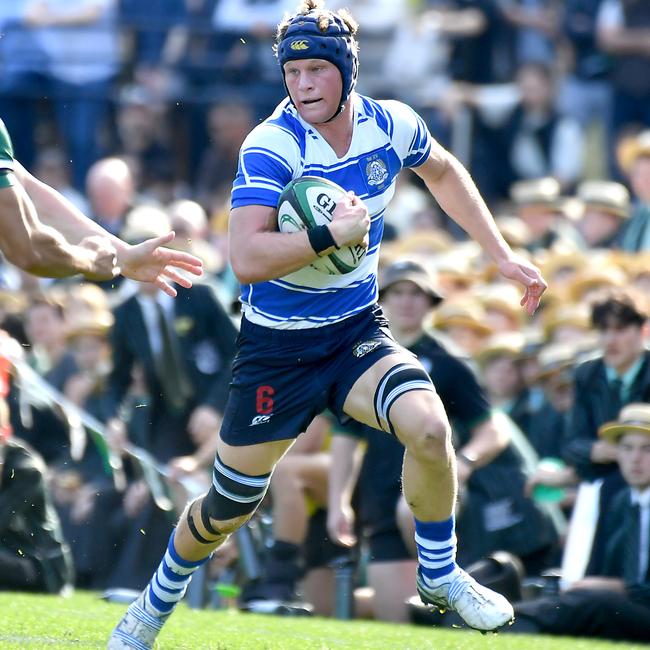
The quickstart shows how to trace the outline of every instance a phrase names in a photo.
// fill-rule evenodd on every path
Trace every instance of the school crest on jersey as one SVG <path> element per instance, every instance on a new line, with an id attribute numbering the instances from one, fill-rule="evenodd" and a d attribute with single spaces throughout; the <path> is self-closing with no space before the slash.
<path id="1" fill-rule="evenodd" d="M 376 187 L 383 185 L 389 175 L 387 166 L 385 161 L 381 159 L 380 155 L 377 153 L 366 159 L 365 171 L 367 183 L 370 186 Z"/>

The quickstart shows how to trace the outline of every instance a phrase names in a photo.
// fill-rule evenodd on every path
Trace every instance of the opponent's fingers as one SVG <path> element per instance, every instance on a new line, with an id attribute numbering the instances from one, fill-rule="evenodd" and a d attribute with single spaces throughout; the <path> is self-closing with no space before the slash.
<path id="1" fill-rule="evenodd" d="M 186 260 L 173 256 L 165 256 L 161 259 L 167 269 L 168 268 L 174 267 L 188 272 L 194 275 L 201 276 L 203 273 L 202 261 L 197 258 Z M 193 259 L 197 259 L 199 263 L 197 264 Z M 194 256 L 190 256 L 191 259 Z"/>
<path id="2" fill-rule="evenodd" d="M 172 231 L 166 234 L 158 236 L 144 241 L 136 245 L 136 248 L 145 253 L 145 254 L 149 254 L 158 248 L 172 241 L 175 237 L 175 233 L 176 232 Z"/>
<path id="3" fill-rule="evenodd" d="M 180 275 L 174 267 L 168 266 L 164 268 L 162 273 L 167 279 L 177 283 L 185 288 L 192 288 L 192 281 L 181 274 Z"/>
<path id="4" fill-rule="evenodd" d="M 165 280 L 160 276 L 154 282 L 157 287 L 165 293 L 170 296 L 175 298 L 177 296 L 177 292 L 174 287 Z"/>

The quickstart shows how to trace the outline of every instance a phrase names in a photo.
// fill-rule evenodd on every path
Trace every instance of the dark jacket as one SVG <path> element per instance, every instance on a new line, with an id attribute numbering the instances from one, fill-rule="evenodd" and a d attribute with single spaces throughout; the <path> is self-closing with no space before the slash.
<path id="1" fill-rule="evenodd" d="M 235 350 L 236 328 L 211 287 L 204 285 L 196 285 L 191 289 L 178 288 L 178 294 L 174 302 L 174 327 L 187 376 L 190 381 L 193 393 L 192 400 L 195 405 L 207 405 L 221 411 L 225 404 L 230 377 L 230 369 Z M 133 368 L 136 363 L 142 367 L 146 385 L 150 394 L 153 412 L 160 407 L 164 408 L 165 396 L 162 390 L 142 311 L 137 297 L 133 296 L 115 310 L 115 321 L 111 338 L 113 349 L 113 368 L 109 382 L 109 397 L 112 409 L 115 414 L 130 387 Z"/>
<path id="2" fill-rule="evenodd" d="M 45 479 L 46 466 L 40 456 L 25 443 L 13 437 L 0 452 L 5 462 L 0 464 L 0 550 L 33 559 L 41 575 L 42 580 L 48 592 L 55 593 L 73 582 L 72 560 L 69 549 L 63 538 L 58 516 L 51 502 Z"/>
<path id="3" fill-rule="evenodd" d="M 207 285 L 196 285 L 190 289 L 178 288 L 178 294 L 173 303 L 173 327 L 181 368 L 189 386 L 189 395 L 181 410 L 172 406 L 172 396 L 166 394 L 158 373 L 158 369 L 140 302 L 135 295 L 116 308 L 111 340 L 113 355 L 113 368 L 108 382 L 107 411 L 115 416 L 128 401 L 127 397 L 132 381 L 132 373 L 137 364 L 142 370 L 147 394 L 137 397 L 137 408 L 132 408 L 130 416 L 130 435 L 135 443 L 148 449 L 164 462 L 174 456 L 192 453 L 194 446 L 186 434 L 186 424 L 191 413 L 197 406 L 208 406 L 220 412 L 224 409 L 231 376 L 231 364 L 234 357 L 237 329 L 211 287 Z"/>
<path id="4" fill-rule="evenodd" d="M 569 416 L 563 447 L 563 456 L 566 462 L 574 466 L 583 479 L 590 480 L 606 476 L 618 471 L 615 463 L 603 464 L 592 463 L 590 459 L 592 446 L 598 440 L 598 428 L 606 422 L 616 420 L 619 414 L 619 410 L 607 380 L 604 360 L 600 357 L 580 364 L 576 369 L 574 382 L 575 390 L 575 401 Z M 626 403 L 641 402 L 650 402 L 650 351 L 644 351 L 645 360 L 636 377 L 626 398 Z"/>

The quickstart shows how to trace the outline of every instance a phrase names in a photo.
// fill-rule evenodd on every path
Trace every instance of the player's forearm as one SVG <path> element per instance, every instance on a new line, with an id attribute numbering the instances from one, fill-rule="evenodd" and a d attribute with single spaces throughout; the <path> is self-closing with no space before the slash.
<path id="1" fill-rule="evenodd" d="M 334 434 L 332 437 L 330 449 L 332 460 L 330 468 L 328 484 L 328 502 L 332 507 L 349 505 L 358 473 L 355 469 L 355 453 L 358 447 L 359 440 L 351 436 Z"/>
<path id="2" fill-rule="evenodd" d="M 258 232 L 248 235 L 245 239 L 231 233 L 230 240 L 230 260 L 233 271 L 238 279 L 242 284 L 250 284 L 278 278 L 298 270 L 313 261 L 317 256 L 310 244 L 305 230 L 297 233 Z"/>
<path id="3" fill-rule="evenodd" d="M 90 252 L 69 244 L 57 231 L 40 222 L 35 212 L 34 206 L 21 186 L 17 185 L 0 191 L 0 248 L 8 261 L 18 267 L 33 274 L 41 276 L 62 277 L 90 271 L 92 258 Z"/>
<path id="4" fill-rule="evenodd" d="M 80 211 L 75 205 L 56 190 L 33 176 L 17 163 L 16 174 L 32 202 L 39 219 L 46 225 L 58 231 L 66 241 L 72 244 L 77 244 L 87 237 L 94 236 L 107 237 L 118 253 L 118 262 L 121 262 L 120 258 L 129 247 L 125 242 L 110 233 Z"/>
<path id="5" fill-rule="evenodd" d="M 94 270 L 94 257 L 90 251 L 80 246 L 72 245 L 67 242 L 54 230 L 46 226 L 31 237 L 33 253 L 26 265 L 20 267 L 36 276 L 59 278 L 80 274 L 92 274 Z"/>
<path id="6" fill-rule="evenodd" d="M 456 158 L 448 154 L 444 166 L 442 173 L 438 176 L 427 174 L 422 175 L 423 180 L 443 210 L 471 236 L 475 239 L 495 262 L 506 260 L 513 253 L 499 231 L 489 210 L 468 172 Z"/>

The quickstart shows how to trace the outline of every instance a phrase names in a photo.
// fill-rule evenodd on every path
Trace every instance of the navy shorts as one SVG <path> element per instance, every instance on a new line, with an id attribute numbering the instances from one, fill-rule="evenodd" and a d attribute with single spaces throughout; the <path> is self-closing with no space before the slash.
<path id="1" fill-rule="evenodd" d="M 304 431 L 315 416 L 328 408 L 344 421 L 343 404 L 353 385 L 362 374 L 382 357 L 402 350 L 388 332 L 388 323 L 379 307 L 375 306 L 359 314 L 334 324 L 318 328 L 298 330 L 279 330 L 256 325 L 243 318 L 238 341 L 238 352 L 233 363 L 232 381 L 221 429 L 221 439 L 229 445 L 241 446 L 294 438 Z"/>

